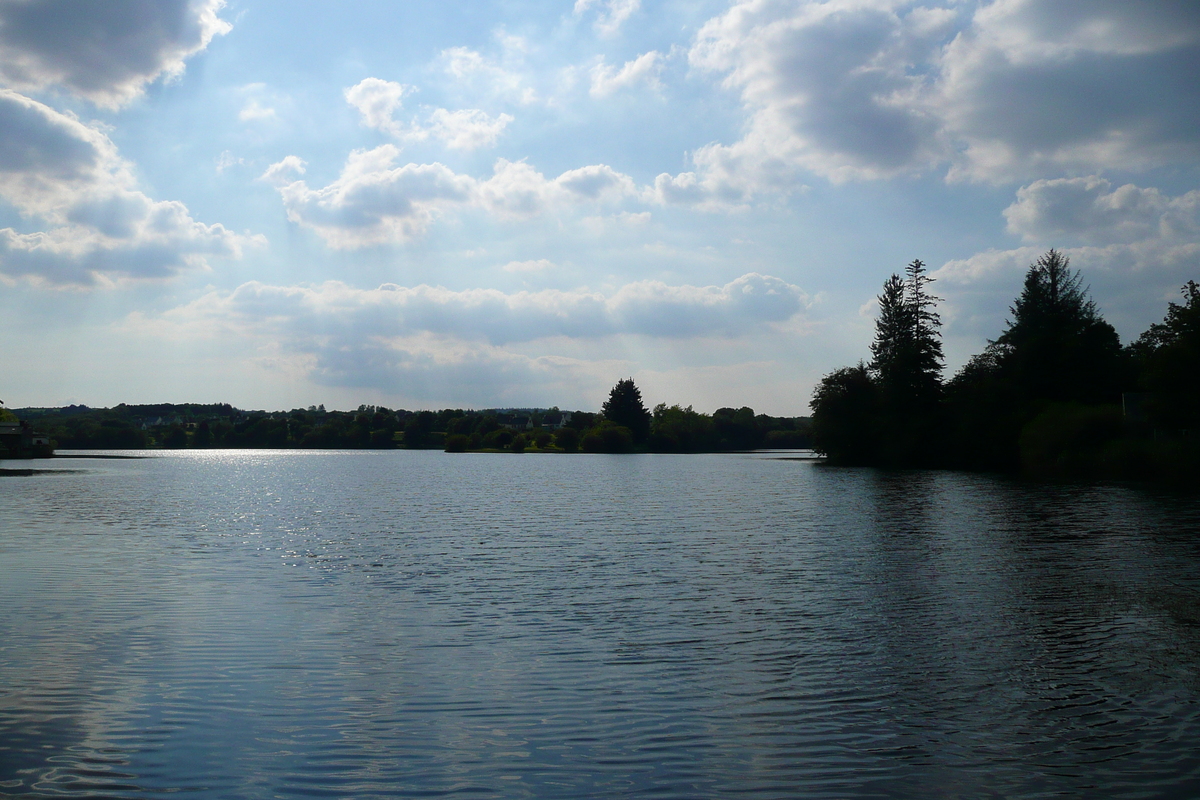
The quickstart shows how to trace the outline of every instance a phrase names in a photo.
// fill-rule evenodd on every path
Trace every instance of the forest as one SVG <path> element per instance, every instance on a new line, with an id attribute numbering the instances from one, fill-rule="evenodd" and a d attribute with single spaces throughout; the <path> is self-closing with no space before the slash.
<path id="1" fill-rule="evenodd" d="M 1003 331 L 948 381 L 944 381 L 940 318 L 924 262 L 916 260 L 883 284 L 869 361 L 835 370 L 823 378 L 811 397 L 813 445 L 833 465 L 865 465 L 897 468 L 932 467 L 1019 472 L 1047 478 L 1097 477 L 1164 480 L 1194 485 L 1200 469 L 1200 287 L 1193 280 L 1181 287 L 1181 301 L 1168 303 L 1165 317 L 1124 347 L 1064 254 L 1052 249 L 1030 265 Z"/>
<path id="2" fill-rule="evenodd" d="M 57 408 L 0 409 L 48 434 L 58 449 L 233 449 L 237 448 L 310 449 L 431 449 L 524 452 L 705 452 L 810 446 L 810 421 L 804 417 L 771 417 L 748 408 L 719 408 L 711 415 L 674 405 L 646 409 L 632 378 L 617 382 L 601 413 L 552 409 L 454 409 L 412 411 L 364 405 L 353 411 L 327 410 L 322 406 L 270 412 L 241 410 L 228 404 L 192 404 L 120 405 L 107 409 L 75 405 Z"/>

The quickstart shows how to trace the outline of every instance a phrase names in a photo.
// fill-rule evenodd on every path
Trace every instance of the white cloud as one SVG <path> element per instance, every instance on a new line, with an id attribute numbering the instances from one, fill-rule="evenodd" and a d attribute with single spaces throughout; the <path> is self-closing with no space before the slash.
<path id="1" fill-rule="evenodd" d="M 445 69 L 451 75 L 457 78 L 463 78 L 486 70 L 488 66 L 482 55 L 478 52 L 465 47 L 453 47 L 443 51 L 441 55 L 446 64 Z"/>
<path id="2" fill-rule="evenodd" d="M 112 142 L 102 133 L 44 105 L 9 90 L 0 90 L 0 127 L 6 134 L 0 141 L 0 197 L 28 218 L 44 224 L 47 229 L 24 233 L 11 228 L 0 230 L 0 273 L 45 284 L 86 285 L 128 279 L 168 277 L 184 269 L 205 266 L 207 256 L 240 257 L 242 246 L 255 240 L 236 235 L 219 225 L 207 225 L 193 220 L 182 202 L 154 201 L 138 190 L 129 166 L 120 159 Z"/>
<path id="3" fill-rule="evenodd" d="M 279 186 L 285 185 L 292 182 L 296 177 L 306 173 L 307 162 L 297 156 L 289 155 L 280 161 L 269 166 L 265 172 L 260 176 L 259 180 Z"/>
<path id="4" fill-rule="evenodd" d="M 601 62 L 591 69 L 591 85 L 590 94 L 595 97 L 607 96 L 621 89 L 628 88 L 644 81 L 653 88 L 659 88 L 658 76 L 661 72 L 663 59 L 662 54 L 656 51 L 650 51 L 626 63 L 619 69 Z"/>
<path id="5" fill-rule="evenodd" d="M 453 47 L 442 51 L 439 58 L 446 73 L 457 80 L 477 87 L 481 85 L 497 98 L 505 98 L 523 105 L 529 105 L 538 101 L 538 95 L 521 71 L 526 48 L 525 39 L 505 34 L 501 31 L 497 35 L 504 53 L 500 62 L 487 58 L 477 51 L 464 47 Z"/>
<path id="6" fill-rule="evenodd" d="M 945 49 L 934 105 L 961 152 L 952 174 L 989 181 L 1062 171 L 1073 172 L 1195 162 L 1200 155 L 1200 135 L 1195 124 L 1200 98 L 1192 88 L 1200 44 L 1200 5 L 1183 2 L 1122 3 L 1115 0 L 1005 0 L 978 8 L 971 24 Z"/>
<path id="7" fill-rule="evenodd" d="M 494 145 L 498 137 L 514 118 L 510 115 L 502 113 L 495 118 L 478 109 L 465 109 L 452 112 L 442 108 L 432 109 L 425 127 L 417 129 L 422 136 L 430 136 L 441 141 L 452 149 L 469 150 Z"/>
<path id="8" fill-rule="evenodd" d="M 504 219 L 518 219 L 540 214 L 552 205 L 614 201 L 637 192 L 632 179 L 602 164 L 569 171 L 551 180 L 526 163 L 498 159 L 491 178 L 483 180 L 456 173 L 441 163 L 393 165 L 401 152 L 393 145 L 352 152 L 338 179 L 324 188 L 312 189 L 302 180 L 286 182 L 286 175 L 304 164 L 293 155 L 269 168 L 263 177 L 278 184 L 290 220 L 315 230 L 331 247 L 352 248 L 408 240 L 421 235 L 436 218 L 452 210 L 475 207 Z"/>
<path id="9" fill-rule="evenodd" d="M 369 77 L 344 90 L 344 95 L 348 103 L 358 109 L 362 118 L 362 123 L 368 127 L 383 131 L 395 136 L 403 136 L 406 128 L 395 120 L 394 115 L 403 107 L 403 98 L 415 91 L 414 87 L 373 77 Z"/>
<path id="10" fill-rule="evenodd" d="M 573 11 L 577 15 L 581 15 L 591 8 L 596 7 L 600 9 L 594 24 L 598 32 L 605 36 L 615 35 L 623 24 L 636 12 L 640 9 L 641 0 L 576 0 Z"/>
<path id="11" fill-rule="evenodd" d="M 442 108 L 425 109 L 425 121 L 415 119 L 408 124 L 397 121 L 394 115 L 401 110 L 404 96 L 416 90 L 412 87 L 375 78 L 368 78 L 345 90 L 346 100 L 359 110 L 364 125 L 380 130 L 400 140 L 422 140 L 433 137 L 452 149 L 471 150 L 495 144 L 497 138 L 514 118 L 506 113 L 493 117 L 478 108 L 452 111 Z"/>
<path id="12" fill-rule="evenodd" d="M 538 387 L 554 384 L 560 394 L 577 394 L 579 382 L 600 387 L 614 375 L 614 365 L 549 355 L 531 356 L 508 349 L 513 345 L 560 341 L 564 336 L 599 341 L 608 337 L 639 336 L 660 339 L 741 337 L 785 323 L 808 307 L 808 298 L 800 289 L 779 279 L 750 273 L 724 286 L 673 286 L 651 281 L 632 283 L 609 294 L 580 290 L 506 293 L 483 289 L 456 291 L 424 285 L 408 288 L 389 284 L 365 291 L 334 281 L 314 286 L 273 286 L 251 281 L 230 292 L 216 291 L 156 317 L 132 314 L 125 326 L 141 334 L 168 339 L 228 337 L 264 351 L 280 353 L 316 383 L 370 388 L 425 397 L 491 398 L 529 398 Z"/>
<path id="13" fill-rule="evenodd" d="M 1178 197 L 1168 197 L 1155 188 L 1144 188 L 1128 184 L 1113 189 L 1108 180 L 1092 176 L 1084 178 L 1041 180 L 1017 190 L 1017 200 L 1004 211 L 1009 231 L 1021 235 L 1026 241 L 1048 241 L 1065 238 L 1095 244 L 1141 241 L 1152 238 L 1175 239 L 1192 238 L 1200 234 L 1200 191 L 1192 191 Z"/>
<path id="14" fill-rule="evenodd" d="M 693 154 L 695 179 L 686 179 L 687 197 L 738 197 L 789 189 L 809 171 L 834 181 L 874 179 L 946 169 L 949 178 L 999 182 L 1118 168 L 1137 169 L 1166 164 L 1195 164 L 1200 157 L 1199 96 L 1191 88 L 1200 53 L 1200 5 L 1166 0 L 1133 4 L 1110 0 L 998 0 L 989 4 L 936 1 L 926 6 L 900 0 L 741 0 L 702 27 L 688 57 L 694 69 L 723 76 L 724 86 L 737 92 L 748 116 L 747 132 L 738 142 L 710 144 Z"/>
<path id="15" fill-rule="evenodd" d="M 277 116 L 274 108 L 262 105 L 258 100 L 250 99 L 239 112 L 238 119 L 243 122 L 252 121 L 259 121 L 273 119 Z"/>
<path id="16" fill-rule="evenodd" d="M 928 13 L 911 19 L 901 13 L 900 3 L 868 2 L 793 3 L 777 0 L 745 0 L 703 26 L 688 57 L 695 69 L 726 74 L 724 85 L 738 91 L 751 117 L 747 136 L 732 146 L 711 146 L 698 161 L 714 190 L 727 183 L 720 171 L 743 176 L 732 187 L 740 191 L 754 190 L 778 170 L 774 162 L 815 172 L 834 180 L 886 177 L 925 168 L 938 159 L 937 122 L 920 103 L 928 63 L 943 28 L 931 24 Z"/>
<path id="17" fill-rule="evenodd" d="M 207 47 L 213 36 L 229 32 L 231 25 L 217 16 L 225 0 L 107 0 L 97 3 L 81 3 L 70 0 L 12 0 L 0 4 L 0 81 L 11 88 L 26 91 L 58 86 L 99 105 L 114 108 L 125 104 L 141 94 L 146 84 L 161 76 L 173 77 L 183 72 L 186 59 Z"/>
<path id="18" fill-rule="evenodd" d="M 529 273 L 544 272 L 556 268 L 554 263 L 546 259 L 537 259 L 539 260 L 515 261 L 510 262 L 501 267 L 504 271 L 512 273 Z"/>
<path id="19" fill-rule="evenodd" d="M 223 172 L 227 169 L 234 166 L 242 166 L 246 163 L 244 158 L 236 157 L 228 150 L 224 150 L 215 161 L 216 172 L 219 174 Z"/>
<path id="20" fill-rule="evenodd" d="M 313 287 L 271 286 L 252 281 L 229 293 L 212 293 L 179 311 L 175 316 L 184 319 L 216 321 L 245 326 L 266 325 L 280 333 L 299 336 L 304 331 L 346 340 L 431 334 L 502 345 L 561 336 L 591 338 L 627 334 L 669 338 L 740 335 L 770 324 L 785 322 L 807 306 L 808 296 L 798 287 L 776 278 L 751 272 L 723 286 L 674 286 L 653 280 L 630 283 L 609 295 L 585 290 L 506 293 L 490 289 L 453 290 L 425 285 L 408 288 L 390 284 L 369 290 L 356 289 L 335 280 Z"/>

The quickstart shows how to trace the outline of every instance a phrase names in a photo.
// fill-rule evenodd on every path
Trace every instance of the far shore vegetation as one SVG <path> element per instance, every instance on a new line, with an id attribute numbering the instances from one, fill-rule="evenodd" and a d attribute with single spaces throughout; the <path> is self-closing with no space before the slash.
<path id="1" fill-rule="evenodd" d="M 870 361 L 838 369 L 824 377 L 812 396 L 813 446 L 833 465 L 942 468 L 1019 472 L 1035 477 L 1145 479 L 1194 487 L 1200 484 L 1200 285 L 1191 280 L 1181 288 L 1181 302 L 1169 302 L 1164 319 L 1125 347 L 1090 296 L 1081 276 L 1061 253 L 1052 249 L 1030 265 L 1004 330 L 948 381 L 944 381 L 939 317 L 924 263 L 914 260 L 903 275 L 893 275 L 883 285 Z"/>
<path id="2" fill-rule="evenodd" d="M 746 407 L 717 409 L 712 415 L 665 403 L 647 411 L 632 379 L 617 382 L 601 412 L 561 411 L 557 408 L 415 411 L 363 405 L 354 411 L 327 411 L 322 405 L 283 411 L 241 410 L 227 404 L 189 404 L 121 405 L 106 409 L 75 405 L 59 408 L 24 408 L 14 410 L 21 420 L 48 434 L 57 448 L 67 450 L 114 449 L 434 449 L 455 452 L 715 452 L 768 448 L 789 449 L 809 448 L 811 423 L 807 417 L 771 417 Z"/>

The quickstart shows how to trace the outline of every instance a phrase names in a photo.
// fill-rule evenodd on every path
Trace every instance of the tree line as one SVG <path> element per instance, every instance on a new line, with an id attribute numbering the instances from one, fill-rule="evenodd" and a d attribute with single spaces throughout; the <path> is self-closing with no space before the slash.
<path id="1" fill-rule="evenodd" d="M 812 394 L 813 445 L 831 464 L 900 467 L 941 467 L 1025 472 L 1046 476 L 1094 476 L 1173 479 L 1200 474 L 1200 286 L 1190 280 L 1181 290 L 1182 302 L 1169 302 L 1165 318 L 1125 347 L 1090 297 L 1080 274 L 1063 254 L 1052 249 L 1030 265 L 1003 331 L 948 381 L 944 381 L 940 321 L 925 264 L 917 259 L 883 284 L 869 360 L 825 375 Z"/>
<path id="2" fill-rule="evenodd" d="M 808 447 L 809 419 L 761 415 L 748 408 L 722 408 L 710 415 L 663 403 L 648 411 L 632 379 L 617 382 L 600 413 L 578 411 L 562 414 L 556 409 L 521 409 L 518 416 L 526 422 L 517 430 L 511 424 L 516 414 L 501 410 L 446 409 L 413 411 L 364 405 L 353 411 L 326 410 L 323 405 L 275 412 L 238 409 L 228 404 L 190 404 L 120 405 L 110 408 L 69 407 L 17 409 L 18 415 L 49 435 L 59 449 L 417 449 L 597 452 L 707 452 L 775 447 Z M 541 424 L 551 418 L 568 420 L 560 427 Z"/>

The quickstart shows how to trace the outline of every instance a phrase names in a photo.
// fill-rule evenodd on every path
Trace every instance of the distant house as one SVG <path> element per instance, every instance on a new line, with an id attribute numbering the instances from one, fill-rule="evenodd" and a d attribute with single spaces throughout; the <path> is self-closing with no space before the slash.
<path id="1" fill-rule="evenodd" d="M 28 422 L 6 422 L 0 424 L 0 458 L 37 458 L 50 457 L 53 453 L 49 436 L 44 433 L 34 431 Z"/>
<path id="2" fill-rule="evenodd" d="M 502 414 L 497 416 L 497 422 L 502 428 L 521 431 L 534 429 L 534 425 L 531 417 L 523 415 L 514 415 Z"/>
<path id="3" fill-rule="evenodd" d="M 541 426 L 546 429 L 553 431 L 561 429 L 565 425 L 570 422 L 572 416 L 571 412 L 548 412 L 542 416 Z"/>

